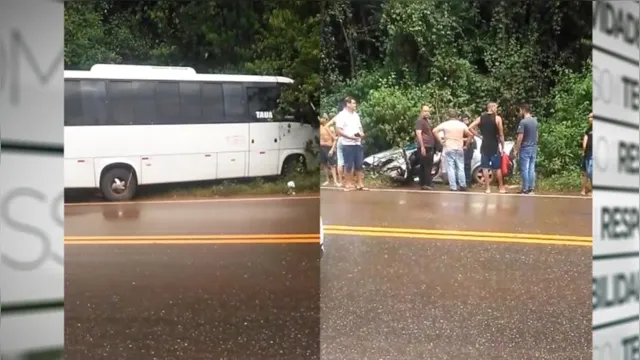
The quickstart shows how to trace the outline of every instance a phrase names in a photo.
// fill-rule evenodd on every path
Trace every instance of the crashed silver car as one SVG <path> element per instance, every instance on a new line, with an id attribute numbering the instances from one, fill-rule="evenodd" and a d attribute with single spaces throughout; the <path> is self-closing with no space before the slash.
<path id="1" fill-rule="evenodd" d="M 418 177 L 419 166 L 416 155 L 417 144 L 413 143 L 401 148 L 391 149 L 369 156 L 364 159 L 364 167 L 371 177 L 382 176 L 388 176 L 396 180 L 410 183 L 416 181 Z M 480 166 L 481 155 L 479 150 L 481 146 L 482 140 L 481 136 L 475 136 L 475 150 L 471 162 L 471 183 L 483 184 L 484 180 Z M 434 156 L 434 164 L 432 170 L 432 174 L 434 181 L 448 182 L 446 167 L 441 160 L 441 152 L 437 151 Z M 509 172 L 504 176 L 507 178 L 512 175 L 515 165 L 513 151 L 514 141 L 505 141 L 505 150 L 509 155 L 511 162 L 509 168 Z"/>

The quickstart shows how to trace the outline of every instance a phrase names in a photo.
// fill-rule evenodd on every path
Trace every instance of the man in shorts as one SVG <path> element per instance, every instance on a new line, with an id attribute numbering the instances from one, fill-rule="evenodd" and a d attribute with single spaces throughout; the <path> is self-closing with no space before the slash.
<path id="1" fill-rule="evenodd" d="M 484 193 L 491 194 L 491 182 L 490 171 L 497 178 L 499 186 L 499 193 L 506 193 L 501 171 L 501 156 L 504 151 L 504 138 L 502 118 L 497 114 L 498 110 L 497 103 L 492 102 L 487 105 L 487 111 L 475 120 L 469 127 L 470 131 L 474 134 L 476 129 L 479 129 L 482 136 L 482 141 L 480 149 L 481 155 L 481 168 L 483 172 L 483 177 L 486 189 Z"/>
<path id="2" fill-rule="evenodd" d="M 364 157 L 364 150 L 362 144 L 362 139 L 365 135 L 362 126 L 360 118 L 356 111 L 356 100 L 350 96 L 345 99 L 345 108 L 336 117 L 336 123 L 337 133 L 341 138 L 344 166 L 343 178 L 345 191 L 358 190 L 367 190 L 363 185 L 364 177 L 363 169 Z"/>
<path id="3" fill-rule="evenodd" d="M 326 126 L 332 129 L 337 138 L 336 143 L 336 148 L 337 172 L 337 181 L 340 187 L 344 184 L 343 180 L 344 168 L 344 161 L 342 141 L 342 137 L 337 135 L 337 129 L 335 125 L 338 116 L 336 115 L 328 122 Z M 346 100 L 340 102 L 338 109 L 338 115 L 344 110 L 345 106 Z"/>
<path id="4" fill-rule="evenodd" d="M 335 136 L 328 126 L 325 125 L 328 123 L 328 117 L 325 113 L 320 120 L 320 164 L 324 172 L 326 181 L 321 185 L 327 186 L 332 178 L 334 186 L 339 186 L 336 175 L 335 159 L 334 155 L 336 147 L 336 141 Z"/>
<path id="5" fill-rule="evenodd" d="M 337 171 L 337 180 L 339 184 L 343 184 L 344 166 L 344 155 L 343 157 L 344 150 L 342 144 L 341 137 L 337 136 L 336 145 L 336 149 Z M 335 133 L 337 134 L 337 129 L 335 129 Z"/>

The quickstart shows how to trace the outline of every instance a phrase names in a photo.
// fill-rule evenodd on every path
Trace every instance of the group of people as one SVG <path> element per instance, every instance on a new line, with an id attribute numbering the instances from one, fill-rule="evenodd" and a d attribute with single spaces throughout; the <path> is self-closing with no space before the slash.
<path id="1" fill-rule="evenodd" d="M 342 187 L 344 191 L 363 190 L 368 190 L 364 185 L 364 174 L 363 170 L 364 152 L 362 141 L 365 135 L 359 115 L 356 111 L 357 105 L 356 101 L 352 96 L 344 99 L 344 106 L 331 121 L 325 113 L 320 120 L 320 161 L 327 179 L 323 186 L 329 185 L 330 178 L 335 186 Z"/>
<path id="2" fill-rule="evenodd" d="M 418 146 L 418 154 L 421 166 L 420 183 L 422 189 L 429 190 L 433 189 L 431 172 L 434 156 L 437 146 L 441 146 L 444 161 L 446 165 L 447 177 L 450 191 L 467 191 L 467 184 L 471 181 L 470 174 L 470 164 L 475 147 L 476 130 L 480 131 L 482 135 L 482 140 L 480 148 L 481 158 L 481 166 L 486 193 L 491 193 L 491 179 L 497 178 L 500 193 L 505 193 L 506 189 L 503 182 L 502 165 L 504 150 L 504 135 L 502 119 L 498 114 L 498 107 L 496 103 L 489 103 L 486 112 L 469 124 L 467 116 L 458 116 L 457 110 L 451 109 L 447 112 L 447 120 L 433 128 L 429 105 L 422 105 L 420 115 L 415 124 L 415 135 Z"/>
<path id="3" fill-rule="evenodd" d="M 418 146 L 417 154 L 421 169 L 419 175 L 420 185 L 423 190 L 433 190 L 432 171 L 435 153 L 441 147 L 450 191 L 466 191 L 471 180 L 471 161 L 476 147 L 475 140 L 478 130 L 481 135 L 480 156 L 480 166 L 486 193 L 491 193 L 491 184 L 493 179 L 497 180 L 499 193 L 507 193 L 502 171 L 504 161 L 510 161 L 505 149 L 505 141 L 503 121 L 497 103 L 492 102 L 487 105 L 486 111 L 470 123 L 467 115 L 459 116 L 456 110 L 451 109 L 447 111 L 447 120 L 434 127 L 432 125 L 431 110 L 428 105 L 423 105 L 415 125 L 415 138 Z M 363 184 L 363 169 L 364 153 L 361 141 L 365 136 L 360 118 L 356 111 L 356 100 L 347 96 L 344 107 L 331 121 L 325 114 L 321 119 L 320 141 L 321 149 L 321 164 L 325 172 L 327 180 L 323 185 L 328 185 L 332 179 L 335 186 L 342 186 L 345 191 L 356 190 L 366 190 Z M 536 182 L 536 163 L 538 147 L 538 119 L 533 115 L 529 104 L 522 104 L 517 107 L 521 118 L 517 128 L 517 138 L 513 149 L 513 153 L 518 162 L 522 179 L 521 194 L 534 194 Z M 582 164 L 583 178 L 582 195 L 587 195 L 587 185 L 591 182 L 593 161 L 592 156 L 592 114 L 589 114 L 589 126 L 582 139 Z"/>

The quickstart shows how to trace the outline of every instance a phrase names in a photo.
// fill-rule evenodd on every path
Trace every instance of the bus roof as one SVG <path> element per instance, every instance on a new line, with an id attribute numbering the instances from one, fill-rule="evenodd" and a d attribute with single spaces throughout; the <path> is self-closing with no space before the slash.
<path id="1" fill-rule="evenodd" d="M 242 75 L 228 74 L 197 74 L 193 68 L 185 67 L 169 67 L 155 66 L 133 65 L 97 64 L 92 67 L 90 71 L 72 70 L 64 70 L 64 79 L 91 79 L 114 80 L 145 80 L 168 81 L 189 81 L 212 82 L 248 82 L 289 83 L 293 83 L 293 80 L 285 77 L 275 76 Z"/>

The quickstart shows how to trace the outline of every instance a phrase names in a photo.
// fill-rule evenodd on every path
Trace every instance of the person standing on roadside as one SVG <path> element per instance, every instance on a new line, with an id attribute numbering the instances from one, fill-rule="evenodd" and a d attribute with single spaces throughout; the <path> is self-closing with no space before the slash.
<path id="1" fill-rule="evenodd" d="M 470 136 L 465 135 L 464 156 L 464 166 L 465 178 L 468 186 L 472 186 L 471 171 L 471 163 L 476 148 L 476 144 L 474 135 L 469 131 Z M 461 118 L 463 123 L 468 127 L 470 125 L 470 121 L 469 116 L 463 115 Z"/>
<path id="2" fill-rule="evenodd" d="M 337 126 L 335 125 L 338 115 L 335 115 L 327 124 L 327 126 L 334 129 L 333 133 L 337 136 L 336 145 L 336 159 L 337 164 L 336 168 L 337 172 L 337 178 L 338 186 L 343 186 L 344 162 L 343 150 L 342 141 L 342 137 L 338 136 L 337 135 Z M 338 110 L 337 114 L 339 114 L 345 109 L 346 99 L 343 99 L 338 106 Z"/>
<path id="3" fill-rule="evenodd" d="M 321 185 L 325 186 L 329 184 L 330 180 L 333 180 L 334 186 L 339 186 L 336 175 L 335 159 L 334 155 L 336 148 L 336 140 L 335 135 L 327 125 L 328 121 L 328 116 L 324 113 L 320 119 L 320 164 L 324 172 L 326 181 Z"/>
<path id="4" fill-rule="evenodd" d="M 419 175 L 420 181 L 421 189 L 426 190 L 433 190 L 432 177 L 432 172 L 434 153 L 435 140 L 431 124 L 430 115 L 430 110 L 429 106 L 425 104 L 421 108 L 420 114 L 415 124 L 415 134 L 418 147 L 417 153 L 421 167 L 420 176 Z"/>
<path id="5" fill-rule="evenodd" d="M 521 104 L 519 107 L 519 113 L 522 117 L 517 130 L 517 138 L 514 151 L 514 155 L 519 159 L 519 165 L 522 178 L 522 183 L 521 194 L 533 194 L 535 186 L 536 176 L 535 168 L 538 148 L 538 122 L 537 118 L 532 116 L 529 104 Z"/>
<path id="6" fill-rule="evenodd" d="M 482 142 L 480 147 L 481 157 L 481 167 L 487 194 L 491 193 L 491 183 L 490 170 L 497 179 L 500 193 L 506 193 L 501 170 L 501 156 L 504 151 L 504 141 L 503 122 L 501 116 L 498 115 L 498 106 L 496 102 L 492 102 L 487 105 L 487 112 L 484 113 L 473 122 L 469 128 L 472 133 L 475 133 L 476 128 L 480 130 L 482 137 Z"/>
<path id="7" fill-rule="evenodd" d="M 342 144 L 344 163 L 344 172 L 343 176 L 344 182 L 344 191 L 350 191 L 354 189 L 359 190 L 368 190 L 364 185 L 364 175 L 363 171 L 364 151 L 362 144 L 362 140 L 365 136 L 360 118 L 356 111 L 356 100 L 350 96 L 345 99 L 345 108 L 336 117 L 337 134 L 342 138 Z"/>
<path id="8" fill-rule="evenodd" d="M 587 188 L 588 185 L 592 186 L 593 162 L 593 154 L 592 150 L 593 144 L 592 134 L 593 130 L 593 113 L 590 113 L 588 119 L 588 125 L 587 129 L 584 134 L 582 141 L 582 159 L 581 163 L 582 177 L 582 184 L 581 195 L 585 197 L 588 193 Z"/>
<path id="9" fill-rule="evenodd" d="M 473 136 L 466 125 L 462 121 L 457 119 L 457 114 L 456 110 L 450 109 L 447 114 L 449 119 L 436 127 L 433 131 L 436 141 L 440 141 L 438 135 L 441 131 L 444 133 L 443 146 L 443 153 L 447 168 L 447 175 L 450 191 L 467 191 L 467 185 L 464 170 L 464 159 L 465 135 L 468 139 Z"/>

